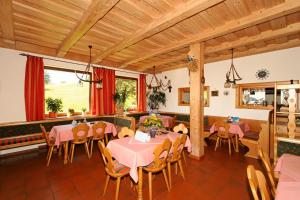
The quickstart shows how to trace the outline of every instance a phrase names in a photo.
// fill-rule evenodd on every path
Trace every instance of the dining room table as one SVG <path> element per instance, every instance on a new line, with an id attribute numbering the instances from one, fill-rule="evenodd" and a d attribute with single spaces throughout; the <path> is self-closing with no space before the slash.
<path id="1" fill-rule="evenodd" d="M 300 199 L 300 156 L 289 154 L 284 154 L 280 156 L 274 169 L 274 173 L 275 172 L 279 173 L 279 179 L 278 184 L 276 190 L 275 200 L 295 200 Z"/>
<path id="2" fill-rule="evenodd" d="M 66 125 L 61 125 L 53 126 L 50 132 L 49 131 L 49 136 L 50 138 L 54 138 L 55 141 L 55 145 L 58 147 L 63 144 L 64 146 L 64 164 L 67 164 L 68 162 L 68 147 L 69 141 L 71 141 L 74 139 L 72 130 L 75 126 L 71 124 L 64 124 Z M 113 123 L 107 122 L 103 121 L 106 125 L 105 131 L 105 135 L 106 143 L 108 143 L 107 134 L 113 134 L 113 136 L 117 136 L 117 131 L 115 126 Z M 88 137 L 92 137 L 93 136 L 93 132 L 92 128 L 93 124 L 97 123 L 96 121 L 94 122 L 88 122 L 87 125 L 89 125 Z"/>
<path id="3" fill-rule="evenodd" d="M 164 127 L 169 129 L 173 127 L 175 123 L 175 118 L 170 116 L 164 115 L 156 115 L 157 118 L 161 120 Z M 144 115 L 140 117 L 139 122 L 142 122 L 149 117 L 152 117 L 149 115 Z"/>
<path id="4" fill-rule="evenodd" d="M 172 142 L 181 135 L 178 133 L 168 131 L 168 133 L 155 136 L 155 138 L 151 138 L 149 142 L 142 142 L 137 140 L 133 137 L 128 137 L 116 140 L 112 140 L 108 143 L 107 147 L 111 152 L 113 157 L 120 163 L 130 168 L 130 176 L 138 185 L 138 198 L 139 200 L 143 199 L 142 193 L 143 177 L 142 175 L 143 167 L 148 165 L 154 160 L 154 156 L 153 152 L 156 146 L 162 144 L 165 139 L 170 139 Z M 190 153 L 191 151 L 191 143 L 188 137 L 185 146 Z"/>
<path id="5" fill-rule="evenodd" d="M 240 122 L 226 122 L 230 125 L 229 128 L 228 132 L 235 135 L 236 144 L 235 147 L 235 151 L 238 152 L 239 152 L 239 149 L 238 144 L 239 138 L 243 138 L 245 134 L 244 133 L 250 130 L 250 128 L 248 124 L 242 121 L 238 121 Z M 211 126 L 210 131 L 211 135 L 212 134 L 219 130 L 216 128 L 215 123 Z"/>

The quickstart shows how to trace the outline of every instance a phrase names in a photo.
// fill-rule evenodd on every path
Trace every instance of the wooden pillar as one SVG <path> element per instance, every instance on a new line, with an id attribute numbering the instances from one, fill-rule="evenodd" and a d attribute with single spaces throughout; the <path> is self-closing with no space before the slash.
<path id="1" fill-rule="evenodd" d="M 203 130 L 204 114 L 204 97 L 203 93 L 204 89 L 204 83 L 202 82 L 204 75 L 204 43 L 197 43 L 190 45 L 190 51 L 188 55 L 193 57 L 194 61 L 195 59 L 194 66 L 198 65 L 191 70 L 190 71 L 190 135 L 192 147 L 191 157 L 198 159 L 204 155 L 204 147 L 203 134 L 204 128 Z"/>

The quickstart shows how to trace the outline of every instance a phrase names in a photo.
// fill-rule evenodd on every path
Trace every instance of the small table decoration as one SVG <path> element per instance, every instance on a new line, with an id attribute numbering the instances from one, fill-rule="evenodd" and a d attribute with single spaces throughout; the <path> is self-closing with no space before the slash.
<path id="1" fill-rule="evenodd" d="M 156 134 L 158 129 L 161 128 L 163 128 L 163 124 L 161 119 L 159 119 L 156 115 L 152 114 L 152 115 L 148 117 L 143 121 L 141 123 L 142 126 L 145 127 L 145 131 L 149 132 L 151 137 L 154 138 Z"/>

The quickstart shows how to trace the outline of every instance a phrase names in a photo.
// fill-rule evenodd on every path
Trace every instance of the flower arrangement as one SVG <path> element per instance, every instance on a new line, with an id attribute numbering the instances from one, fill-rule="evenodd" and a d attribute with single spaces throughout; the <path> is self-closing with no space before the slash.
<path id="1" fill-rule="evenodd" d="M 157 118 L 157 116 L 155 115 L 151 115 L 151 116 L 145 119 L 142 123 L 143 126 L 146 127 L 155 127 L 153 126 L 161 128 L 163 127 L 161 119 Z"/>

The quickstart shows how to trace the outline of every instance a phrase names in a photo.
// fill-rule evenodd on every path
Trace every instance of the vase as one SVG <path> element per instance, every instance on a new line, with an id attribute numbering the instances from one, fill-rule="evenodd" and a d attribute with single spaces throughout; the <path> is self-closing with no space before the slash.
<path id="1" fill-rule="evenodd" d="M 149 133 L 151 138 L 155 138 L 157 131 L 158 128 L 156 127 L 151 127 Z"/>
<path id="2" fill-rule="evenodd" d="M 49 118 L 57 118 L 57 113 L 55 112 L 49 112 Z"/>

